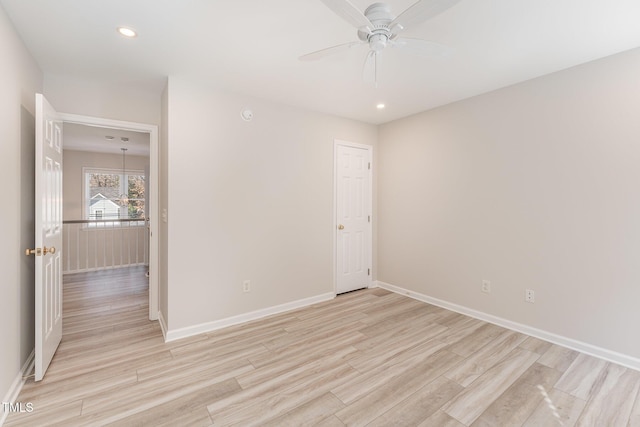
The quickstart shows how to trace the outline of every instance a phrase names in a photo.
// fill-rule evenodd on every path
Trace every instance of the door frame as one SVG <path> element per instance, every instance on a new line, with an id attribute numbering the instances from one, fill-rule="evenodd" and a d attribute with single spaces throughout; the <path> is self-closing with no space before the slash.
<path id="1" fill-rule="evenodd" d="M 367 283 L 367 288 L 371 287 L 373 280 L 373 223 L 375 219 L 373 213 L 373 172 L 374 168 L 373 161 L 373 146 L 339 139 L 334 139 L 333 156 L 333 173 L 334 177 L 333 190 L 333 222 L 332 226 L 333 246 L 333 278 L 334 296 L 337 295 L 338 278 L 337 261 L 337 245 L 338 241 L 337 237 L 338 217 L 338 190 L 338 147 L 341 146 L 367 150 L 371 163 L 371 167 L 369 170 L 369 193 L 368 208 L 371 213 L 371 220 L 368 224 L 369 242 L 367 249 L 367 260 L 372 270 Z"/>
<path id="2" fill-rule="evenodd" d="M 159 304 L 159 282 L 158 278 L 159 270 L 159 236 L 158 232 L 159 222 L 159 151 L 159 143 L 158 126 L 150 124 L 124 121 L 88 116 L 65 113 L 58 113 L 63 123 L 70 123 L 105 128 L 140 132 L 149 134 L 150 152 L 150 161 L 149 193 L 150 203 L 149 212 L 150 216 L 149 263 L 149 320 L 158 320 Z M 63 137 L 63 148 L 64 146 L 64 135 Z"/>

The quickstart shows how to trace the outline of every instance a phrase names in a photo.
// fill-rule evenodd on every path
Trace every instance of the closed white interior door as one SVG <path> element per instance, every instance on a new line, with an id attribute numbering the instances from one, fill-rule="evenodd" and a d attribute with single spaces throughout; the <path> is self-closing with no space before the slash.
<path id="1" fill-rule="evenodd" d="M 57 349 L 62 337 L 62 264 L 61 260 L 62 250 L 62 122 L 55 111 L 41 94 L 36 94 L 36 163 L 35 172 L 36 176 L 35 223 L 35 241 L 36 247 L 32 254 L 35 258 L 35 381 L 41 381 Z"/>
<path id="2" fill-rule="evenodd" d="M 336 270 L 337 274 L 336 283 L 336 293 L 342 293 L 368 287 L 371 281 L 372 239 L 371 215 L 372 211 L 371 147 L 343 142 L 336 142 L 335 150 L 336 188 Z"/>

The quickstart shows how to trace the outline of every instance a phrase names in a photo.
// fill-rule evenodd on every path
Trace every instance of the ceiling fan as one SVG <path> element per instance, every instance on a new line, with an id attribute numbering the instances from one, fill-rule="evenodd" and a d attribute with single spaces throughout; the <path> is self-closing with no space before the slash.
<path id="1" fill-rule="evenodd" d="M 392 12 L 390 6 L 384 3 L 373 3 L 363 13 L 348 0 L 321 0 L 324 4 L 357 29 L 358 40 L 323 49 L 300 56 L 299 60 L 306 61 L 318 60 L 332 54 L 349 49 L 356 46 L 368 44 L 369 49 L 364 66 L 365 79 L 371 76 L 377 85 L 377 57 L 386 47 L 401 48 L 412 53 L 430 56 L 443 56 L 449 53 L 449 48 L 435 42 L 413 38 L 399 37 L 400 33 L 439 14 L 459 2 L 461 0 L 419 0 L 396 17 Z"/>

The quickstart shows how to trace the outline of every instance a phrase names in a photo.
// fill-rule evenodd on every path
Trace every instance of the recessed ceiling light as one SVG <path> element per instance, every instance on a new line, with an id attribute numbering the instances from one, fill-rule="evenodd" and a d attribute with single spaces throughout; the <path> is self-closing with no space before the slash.
<path id="1" fill-rule="evenodd" d="M 137 32 L 132 29 L 125 27 L 118 27 L 117 30 L 120 34 L 124 36 L 129 38 L 133 38 L 137 36 Z"/>
<path id="2" fill-rule="evenodd" d="M 385 108 L 385 104 L 384 103 L 380 103 L 376 105 L 376 108 L 380 110 Z"/>

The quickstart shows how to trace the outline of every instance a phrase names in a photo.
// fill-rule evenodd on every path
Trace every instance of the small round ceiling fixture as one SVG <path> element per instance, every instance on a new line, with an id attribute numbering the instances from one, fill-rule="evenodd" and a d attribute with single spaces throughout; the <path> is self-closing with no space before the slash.
<path id="1" fill-rule="evenodd" d="M 244 108 L 241 112 L 241 116 L 244 121 L 251 121 L 253 118 L 253 114 L 252 110 L 248 109 L 249 108 Z"/>
<path id="2" fill-rule="evenodd" d="M 125 37 L 129 38 L 133 38 L 137 36 L 137 35 L 136 31 L 130 28 L 121 26 L 117 28 L 118 33 Z"/>
<path id="3" fill-rule="evenodd" d="M 105 139 L 110 141 L 114 140 L 114 136 L 107 135 L 106 137 L 105 135 Z"/>
<path id="4" fill-rule="evenodd" d="M 122 137 L 120 138 L 122 142 L 128 142 L 129 140 L 129 138 L 127 137 Z"/>
<path id="5" fill-rule="evenodd" d="M 383 103 L 378 103 L 376 106 L 377 109 L 381 110 L 385 108 L 385 104 Z"/>

